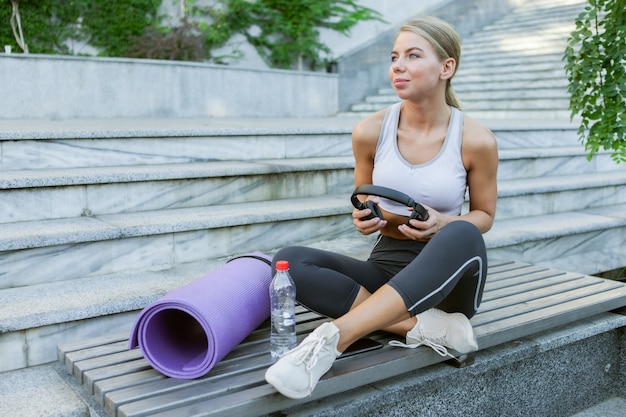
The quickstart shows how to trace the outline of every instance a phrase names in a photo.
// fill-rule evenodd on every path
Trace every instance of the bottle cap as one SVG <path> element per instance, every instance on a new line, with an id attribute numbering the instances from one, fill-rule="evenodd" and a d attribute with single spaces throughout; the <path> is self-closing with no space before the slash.
<path id="1" fill-rule="evenodd" d="M 284 260 L 280 260 L 276 262 L 276 270 L 287 270 L 289 269 L 289 265 L 288 261 Z"/>

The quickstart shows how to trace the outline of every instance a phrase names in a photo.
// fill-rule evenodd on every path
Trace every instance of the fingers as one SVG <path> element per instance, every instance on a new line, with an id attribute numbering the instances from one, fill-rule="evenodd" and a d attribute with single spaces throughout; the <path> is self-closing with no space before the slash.
<path id="1" fill-rule="evenodd" d="M 362 210 L 354 209 L 352 215 L 354 224 L 357 230 L 360 233 L 364 235 L 368 235 L 376 232 L 382 229 L 388 222 L 377 217 L 366 220 L 362 220 L 366 217 L 371 214 L 371 209 L 366 209 Z"/>
<path id="2" fill-rule="evenodd" d="M 430 219 L 426 221 L 421 221 L 414 219 L 410 219 L 407 224 L 402 224 L 398 226 L 398 230 L 404 235 L 414 240 L 423 241 L 428 241 L 437 233 L 440 228 L 434 219 Z"/>

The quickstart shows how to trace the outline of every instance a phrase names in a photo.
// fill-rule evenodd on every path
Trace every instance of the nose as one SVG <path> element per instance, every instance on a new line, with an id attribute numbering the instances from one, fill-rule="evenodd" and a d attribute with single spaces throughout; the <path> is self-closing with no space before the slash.
<path id="1" fill-rule="evenodd" d="M 398 58 L 394 61 L 392 61 L 391 65 L 391 69 L 395 72 L 400 72 L 404 70 L 404 64 L 403 64 L 401 59 L 399 58 Z"/>

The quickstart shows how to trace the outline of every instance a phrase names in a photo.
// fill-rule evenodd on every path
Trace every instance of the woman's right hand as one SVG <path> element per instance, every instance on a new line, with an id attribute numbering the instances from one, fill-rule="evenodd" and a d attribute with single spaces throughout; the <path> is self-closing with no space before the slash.
<path id="1" fill-rule="evenodd" d="M 377 217 L 367 220 L 362 219 L 366 217 L 371 214 L 371 210 L 368 208 L 361 210 L 354 207 L 352 215 L 354 224 L 357 230 L 363 235 L 369 235 L 373 233 L 377 232 L 386 226 L 387 221 Z M 367 198 L 373 202 L 378 203 L 377 199 L 373 198 Z"/>

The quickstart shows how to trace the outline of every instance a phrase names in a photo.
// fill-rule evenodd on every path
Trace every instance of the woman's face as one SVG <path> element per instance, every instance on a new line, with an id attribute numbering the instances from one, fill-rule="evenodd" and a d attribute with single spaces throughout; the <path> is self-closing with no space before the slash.
<path id="1" fill-rule="evenodd" d="M 431 94 L 442 84 L 445 92 L 445 65 L 439 59 L 431 44 L 423 37 L 408 31 L 402 31 L 397 35 L 391 55 L 391 64 L 389 70 L 389 79 L 396 92 L 401 99 L 414 98 L 421 98 Z"/>

